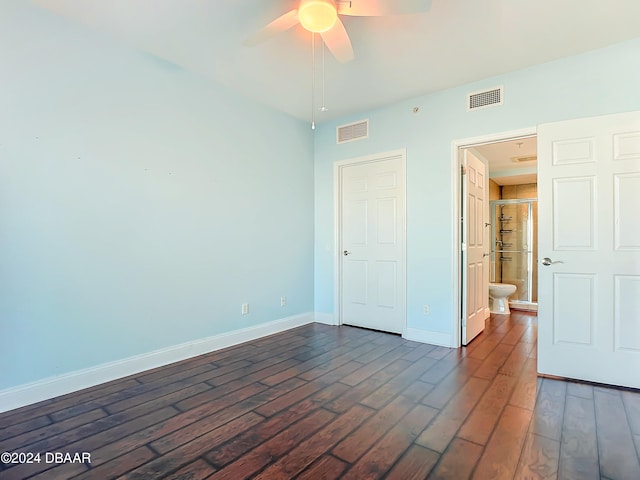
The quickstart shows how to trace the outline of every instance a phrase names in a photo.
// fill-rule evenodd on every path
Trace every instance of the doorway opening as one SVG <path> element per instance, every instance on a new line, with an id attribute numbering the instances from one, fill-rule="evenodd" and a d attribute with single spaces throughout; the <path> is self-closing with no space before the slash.
<path id="1" fill-rule="evenodd" d="M 468 332 L 467 323 L 474 311 L 485 311 L 484 319 L 489 318 L 489 312 L 500 303 L 489 297 L 489 285 L 504 283 L 510 279 L 516 287 L 516 291 L 507 302 L 513 308 L 536 311 L 538 306 L 533 302 L 532 294 L 537 290 L 537 229 L 533 224 L 537 223 L 537 141 L 535 128 L 521 130 L 455 141 L 453 145 L 453 214 L 454 260 L 453 271 L 454 281 L 458 286 L 458 294 L 454 299 L 454 316 L 452 329 L 457 335 L 457 347 L 468 343 L 483 329 L 484 323 Z M 468 185 L 466 162 L 467 156 L 478 159 L 485 165 L 484 187 L 486 193 L 482 207 L 483 215 L 481 220 L 477 209 L 475 221 L 469 214 L 469 207 L 472 203 L 467 191 Z M 476 229 L 483 227 L 482 257 L 489 259 L 484 268 L 472 268 L 473 252 L 468 243 L 473 227 L 468 225 L 470 221 L 476 222 Z M 526 214 L 515 218 L 507 213 L 496 216 L 495 209 L 498 201 L 516 205 L 520 200 L 536 201 L 535 209 L 527 207 Z"/>

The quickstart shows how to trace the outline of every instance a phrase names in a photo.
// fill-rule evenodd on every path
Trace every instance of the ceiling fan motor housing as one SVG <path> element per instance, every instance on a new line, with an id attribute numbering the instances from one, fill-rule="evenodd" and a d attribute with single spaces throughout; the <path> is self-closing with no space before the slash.
<path id="1" fill-rule="evenodd" d="M 298 15 L 300 23 L 306 30 L 317 33 L 321 33 L 330 30 L 336 23 L 338 16 L 335 1 L 331 0 L 301 0 L 298 9 Z"/>

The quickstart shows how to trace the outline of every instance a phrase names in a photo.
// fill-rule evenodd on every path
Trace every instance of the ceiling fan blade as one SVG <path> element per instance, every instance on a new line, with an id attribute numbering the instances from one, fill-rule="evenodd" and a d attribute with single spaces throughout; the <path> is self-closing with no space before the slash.
<path id="1" fill-rule="evenodd" d="M 330 51 L 337 60 L 342 63 L 348 62 L 354 59 L 354 54 L 349 37 L 342 21 L 338 18 L 334 26 L 328 31 L 321 33 L 322 38 Z"/>
<path id="2" fill-rule="evenodd" d="M 343 15 L 360 16 L 384 16 L 389 15 L 418 13 L 426 11 L 430 8 L 432 0 L 346 0 L 344 1 L 340 0 L 336 2 L 338 7 L 338 13 Z"/>
<path id="3" fill-rule="evenodd" d="M 246 39 L 243 43 L 246 46 L 254 46 L 266 40 L 275 35 L 291 28 L 299 23 L 298 13 L 297 9 L 295 9 L 279 17 Z"/>

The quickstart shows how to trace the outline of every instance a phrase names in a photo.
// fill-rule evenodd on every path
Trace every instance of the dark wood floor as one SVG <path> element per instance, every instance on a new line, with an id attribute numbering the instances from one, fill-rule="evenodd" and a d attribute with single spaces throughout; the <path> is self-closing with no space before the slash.
<path id="1" fill-rule="evenodd" d="M 41 453 L 41 463 L 0 466 L 0 479 L 124 478 L 129 479 L 335 479 L 534 479 L 538 478 L 640 480 L 640 392 L 536 377 L 536 316 L 515 312 L 510 316 L 492 316 L 487 329 L 469 347 L 455 350 L 407 341 L 397 336 L 348 327 L 332 327 L 314 324 L 16 410 L 0 415 L 0 451 Z M 90 453 L 91 463 L 46 463 L 45 452 Z"/>

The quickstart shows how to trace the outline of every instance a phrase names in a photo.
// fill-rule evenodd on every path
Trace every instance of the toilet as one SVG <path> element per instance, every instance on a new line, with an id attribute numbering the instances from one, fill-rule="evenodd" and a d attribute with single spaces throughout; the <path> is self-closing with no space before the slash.
<path id="1" fill-rule="evenodd" d="M 510 314 L 510 310 L 509 306 L 508 297 L 512 295 L 516 292 L 517 287 L 511 284 L 495 283 L 489 283 L 490 312 L 496 314 Z"/>

